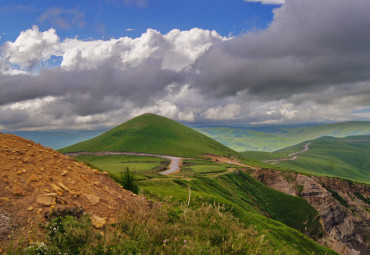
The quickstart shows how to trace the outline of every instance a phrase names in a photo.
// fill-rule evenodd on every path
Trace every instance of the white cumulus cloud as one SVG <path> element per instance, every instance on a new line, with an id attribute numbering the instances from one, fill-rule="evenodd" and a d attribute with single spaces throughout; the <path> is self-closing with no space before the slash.
<path id="1" fill-rule="evenodd" d="M 37 27 L 21 32 L 16 41 L 2 44 L 0 58 L 0 125 L 1 129 L 50 128 L 91 128 L 116 125 L 140 113 L 152 112 L 183 121 L 240 121 L 252 123 L 277 123 L 319 121 L 334 121 L 367 118 L 370 105 L 370 31 L 367 26 L 370 22 L 370 0 L 356 0 L 356 5 L 347 0 L 308 0 L 304 1 L 288 1 L 274 10 L 274 17 L 269 27 L 262 31 L 226 38 L 213 31 L 196 28 L 187 31 L 173 30 L 165 35 L 150 28 L 138 38 L 122 37 L 116 39 L 83 41 L 75 38 L 60 40 L 55 30 L 40 31 Z M 56 56 L 62 58 L 61 66 L 48 67 L 48 63 Z"/>
<path id="2" fill-rule="evenodd" d="M 74 39 L 65 40 L 60 46 L 64 52 L 62 66 L 67 69 L 91 69 L 108 63 L 119 68 L 136 67 L 146 61 L 152 59 L 160 62 L 163 69 L 179 71 L 193 63 L 197 58 L 216 42 L 226 40 L 216 32 L 195 28 L 188 31 L 182 31 L 175 29 L 164 35 L 154 29 L 149 29 L 138 38 L 123 37 L 106 41 L 82 41 Z"/>
<path id="3" fill-rule="evenodd" d="M 32 29 L 27 30 L 22 32 L 14 42 L 7 42 L 3 45 L 2 49 L 3 57 L 8 60 L 12 64 L 18 64 L 22 68 L 31 69 L 41 61 L 48 60 L 55 52 L 55 48 L 59 42 L 59 38 L 56 33 L 55 29 L 52 28 L 44 32 L 40 32 L 37 26 L 33 26 Z"/>

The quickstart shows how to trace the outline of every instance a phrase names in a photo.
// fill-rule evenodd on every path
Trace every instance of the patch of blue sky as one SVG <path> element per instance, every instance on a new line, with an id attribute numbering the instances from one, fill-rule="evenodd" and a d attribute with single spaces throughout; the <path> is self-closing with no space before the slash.
<path id="1" fill-rule="evenodd" d="M 81 39 L 103 39 L 116 38 L 124 36 L 138 37 L 149 28 L 155 29 L 164 34 L 174 29 L 188 30 L 194 27 L 211 30 L 215 30 L 223 36 L 237 35 L 248 31 L 265 29 L 272 20 L 273 16 L 272 10 L 278 5 L 268 5 L 255 2 L 248 2 L 241 0 L 203 0 L 199 1 L 191 0 L 148 0 L 145 6 L 134 4 L 134 0 L 129 1 L 111 0 L 50 1 L 38 0 L 33 1 L 23 0 L 7 1 L 1 0 L 0 5 L 0 32 L 3 33 L 1 41 L 14 41 L 21 32 L 37 24 L 42 32 L 54 26 L 61 39 L 77 37 Z"/>

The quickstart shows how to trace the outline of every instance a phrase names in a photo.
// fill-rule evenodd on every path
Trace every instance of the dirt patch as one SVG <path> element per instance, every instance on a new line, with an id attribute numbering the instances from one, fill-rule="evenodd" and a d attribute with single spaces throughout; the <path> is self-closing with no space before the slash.
<path id="1" fill-rule="evenodd" d="M 106 224 L 115 222 L 119 215 L 131 215 L 125 208 L 136 207 L 141 210 L 147 208 L 149 204 L 144 197 L 138 196 L 124 189 L 110 178 L 106 173 L 95 170 L 81 163 L 77 162 L 72 158 L 59 153 L 49 148 L 44 147 L 31 141 L 13 135 L 0 133 L 0 244 L 0 248 L 5 250 L 9 245 L 11 238 L 28 242 L 38 239 L 43 231 L 38 227 L 39 223 L 45 222 L 47 218 L 66 215 L 77 215 L 84 212 L 96 218 L 103 219 Z"/>
<path id="2" fill-rule="evenodd" d="M 261 169 L 257 167 L 244 164 L 239 161 L 235 159 L 231 159 L 226 157 L 214 155 L 212 154 L 206 154 L 204 155 L 200 155 L 201 157 L 208 158 L 215 162 L 219 163 L 223 163 L 228 164 L 240 166 L 251 168 L 251 169 L 256 170 Z"/>

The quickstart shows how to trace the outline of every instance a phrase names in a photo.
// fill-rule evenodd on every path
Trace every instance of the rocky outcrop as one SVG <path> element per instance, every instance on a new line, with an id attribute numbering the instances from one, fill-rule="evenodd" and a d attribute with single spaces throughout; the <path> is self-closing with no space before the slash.
<path id="1" fill-rule="evenodd" d="M 128 217 L 138 210 L 144 210 L 148 208 L 149 202 L 143 197 L 135 195 L 129 191 L 125 190 L 107 175 L 91 168 L 51 149 L 47 148 L 28 140 L 13 135 L 0 133 L 0 247 L 5 250 L 9 246 L 10 242 L 28 245 L 34 240 L 42 240 L 42 230 L 38 229 L 39 223 L 43 224 L 49 219 L 53 217 L 71 215 L 78 215 L 83 212 L 91 216 L 93 224 L 97 228 L 108 227 L 117 220 L 118 216 L 124 215 Z"/>
<path id="2" fill-rule="evenodd" d="M 252 174 L 255 178 L 272 188 L 288 194 L 302 197 L 316 209 L 321 217 L 321 222 L 327 235 L 318 241 L 322 244 L 327 246 L 341 254 L 369 254 L 368 246 L 370 241 L 366 239 L 370 232 L 369 222 L 370 224 L 369 213 L 370 206 L 358 198 L 359 194 L 366 198 L 370 196 L 370 190 L 369 186 L 350 182 L 345 180 L 325 177 L 311 177 L 301 174 L 284 172 L 267 169 L 254 170 Z"/>
<path id="3" fill-rule="evenodd" d="M 304 175 L 298 174 L 296 180 L 299 185 L 303 186 L 303 190 L 299 195 L 307 201 L 318 211 L 323 223 L 323 227 L 328 234 L 335 239 L 346 244 L 349 249 L 349 254 L 357 254 L 360 252 L 355 252 L 352 244 L 355 243 L 362 242 L 361 237 L 356 233 L 351 212 L 337 201 L 333 196 L 321 183 L 317 177 L 309 177 Z"/>

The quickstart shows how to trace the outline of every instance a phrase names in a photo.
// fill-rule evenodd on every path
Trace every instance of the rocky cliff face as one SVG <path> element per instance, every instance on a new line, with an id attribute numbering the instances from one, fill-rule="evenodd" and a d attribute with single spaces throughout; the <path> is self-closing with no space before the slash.
<path id="1" fill-rule="evenodd" d="M 319 242 L 342 254 L 370 254 L 368 247 L 370 246 L 369 238 L 370 228 L 370 206 L 365 199 L 370 197 L 370 188 L 368 185 L 353 183 L 349 181 L 334 178 L 322 177 L 311 177 L 300 174 L 284 172 L 267 169 L 257 169 L 251 175 L 268 186 L 275 189 L 288 194 L 302 197 L 312 205 L 319 213 L 322 224 L 327 234 Z"/>

